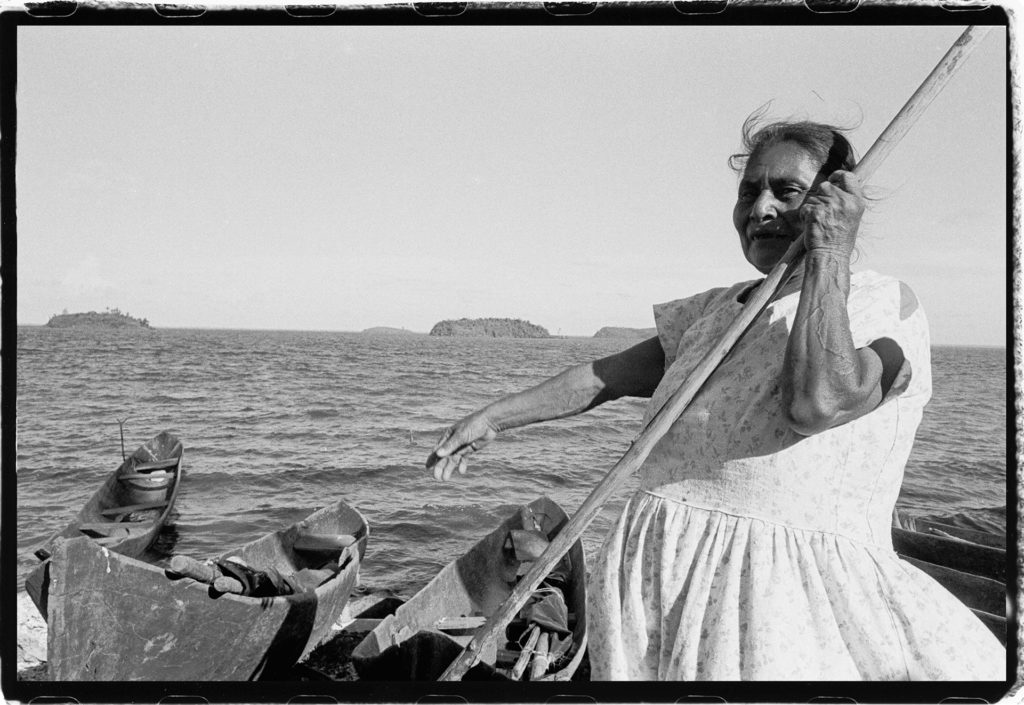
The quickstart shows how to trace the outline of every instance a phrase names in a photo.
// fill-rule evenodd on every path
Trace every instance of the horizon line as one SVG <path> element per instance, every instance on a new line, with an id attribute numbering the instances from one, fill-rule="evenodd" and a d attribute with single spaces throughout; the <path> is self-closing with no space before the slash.
<path id="1" fill-rule="evenodd" d="M 214 326 L 154 326 L 151 321 L 149 328 L 139 330 L 192 330 L 215 331 L 306 333 L 337 333 L 363 335 L 374 328 L 386 328 L 412 335 L 430 337 L 430 333 L 418 331 L 396 326 L 373 326 L 359 330 L 347 329 L 324 329 L 311 328 L 307 329 L 289 328 L 245 328 Z M 1008 343 L 954 343 L 933 341 L 930 347 L 959 347 L 1001 349 L 1008 349 Z M 596 334 L 548 334 L 547 339 L 577 338 L 586 339 L 594 339 Z M 638 330 L 646 330 L 655 326 L 604 326 L 601 328 L 622 328 Z M 46 328 L 47 324 L 27 323 L 17 322 L 18 327 Z M 493 337 L 491 336 L 432 336 L 436 337 Z M 542 340 L 546 338 L 508 338 L 513 339 L 533 339 Z M 105 330 L 122 330 L 117 328 L 104 329 Z M 132 330 L 135 328 L 125 328 L 125 330 Z M 611 337 L 606 339 L 616 339 Z"/>

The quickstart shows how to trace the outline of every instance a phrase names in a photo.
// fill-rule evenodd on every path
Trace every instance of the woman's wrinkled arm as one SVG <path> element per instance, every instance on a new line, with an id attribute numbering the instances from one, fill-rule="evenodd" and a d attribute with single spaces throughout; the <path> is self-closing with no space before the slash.
<path id="1" fill-rule="evenodd" d="M 534 423 L 576 415 L 612 400 L 627 396 L 650 397 L 664 373 L 664 354 L 658 338 L 651 338 L 626 350 L 599 360 L 572 367 L 532 388 L 504 397 L 470 414 L 446 430 L 427 460 L 427 468 L 432 470 L 436 479 L 449 479 L 455 470 L 465 473 L 466 455 L 482 448 L 500 432 Z"/>
<path id="2" fill-rule="evenodd" d="M 881 383 L 882 361 L 872 348 L 855 348 L 850 331 L 846 305 L 850 285 L 849 263 L 841 258 L 811 250 L 804 258 L 804 283 L 794 325 L 789 338 L 784 366 L 784 388 L 790 426 L 801 435 L 811 435 L 852 420 L 875 408 L 882 399 Z"/>
<path id="3" fill-rule="evenodd" d="M 804 278 L 794 323 L 789 337 L 783 369 L 783 389 L 790 426 L 801 435 L 811 435 L 853 420 L 874 409 L 884 397 L 886 381 L 890 383 L 903 360 L 902 352 L 896 343 L 855 348 L 846 306 L 850 290 L 850 260 L 863 207 L 859 184 L 852 173 L 839 171 L 806 199 L 801 211 L 807 252 L 804 258 Z"/>

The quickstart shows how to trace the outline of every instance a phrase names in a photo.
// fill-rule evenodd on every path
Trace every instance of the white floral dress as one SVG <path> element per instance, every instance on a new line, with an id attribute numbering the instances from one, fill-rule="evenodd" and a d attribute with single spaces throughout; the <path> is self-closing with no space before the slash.
<path id="1" fill-rule="evenodd" d="M 858 348 L 884 337 L 899 343 L 906 361 L 884 402 L 864 417 L 810 437 L 799 436 L 784 423 L 779 383 L 785 347 L 799 297 L 799 277 L 762 313 L 673 427 L 655 446 L 642 468 L 640 489 L 629 501 L 603 547 L 591 576 L 587 608 L 592 676 L 596 680 L 806 680 L 1005 679 L 1005 648 L 965 606 L 927 575 L 896 556 L 891 545 L 891 516 L 922 409 L 931 395 L 929 340 L 926 318 L 908 288 L 897 280 L 868 271 L 853 274 L 848 309 L 854 343 Z M 727 328 L 743 306 L 736 299 L 757 282 L 746 282 L 654 307 L 667 370 L 646 414 L 650 418 Z"/>

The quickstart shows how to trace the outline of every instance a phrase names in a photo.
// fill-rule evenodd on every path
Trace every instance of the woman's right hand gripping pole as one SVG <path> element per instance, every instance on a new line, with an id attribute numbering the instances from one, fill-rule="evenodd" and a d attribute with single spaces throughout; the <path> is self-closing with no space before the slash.
<path id="1" fill-rule="evenodd" d="M 427 468 L 432 470 L 435 480 L 449 480 L 457 468 L 460 474 L 466 474 L 466 455 L 481 449 L 496 437 L 498 430 L 488 419 L 484 413 L 478 411 L 467 416 L 444 431 L 426 462 Z"/>

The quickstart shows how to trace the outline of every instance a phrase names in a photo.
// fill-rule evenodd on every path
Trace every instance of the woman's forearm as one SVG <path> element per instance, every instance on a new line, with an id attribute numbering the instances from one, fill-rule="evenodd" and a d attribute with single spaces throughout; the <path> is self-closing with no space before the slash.
<path id="1" fill-rule="evenodd" d="M 502 431 L 544 421 L 578 414 L 607 401 L 624 396 L 651 396 L 663 374 L 665 359 L 659 340 L 655 337 L 609 357 L 570 368 L 530 389 L 504 397 L 472 413 L 445 430 L 426 463 L 438 480 L 448 480 L 457 469 L 461 474 L 466 471 L 466 456 L 483 448 Z"/>
<path id="2" fill-rule="evenodd" d="M 663 375 L 665 357 L 658 338 L 651 338 L 623 351 L 601 359 L 572 367 L 532 388 L 506 397 L 491 404 L 481 410 L 492 424 L 496 432 L 535 423 L 579 414 L 606 402 L 626 396 L 650 397 Z"/>
<path id="3" fill-rule="evenodd" d="M 850 289 L 849 260 L 844 254 L 825 250 L 811 250 L 805 255 L 803 284 L 792 331 L 789 337 L 784 366 L 784 390 L 791 427 L 799 433 L 810 435 L 852 419 L 877 405 L 880 398 L 879 384 L 881 364 L 877 356 L 869 350 L 856 350 L 852 337 L 847 310 L 847 300 Z"/>
<path id="4" fill-rule="evenodd" d="M 603 397 L 606 385 L 594 372 L 593 363 L 587 363 L 570 368 L 532 388 L 506 396 L 484 407 L 480 412 L 488 419 L 495 431 L 503 431 L 535 423 L 574 415 L 585 411 L 603 402 Z"/>

